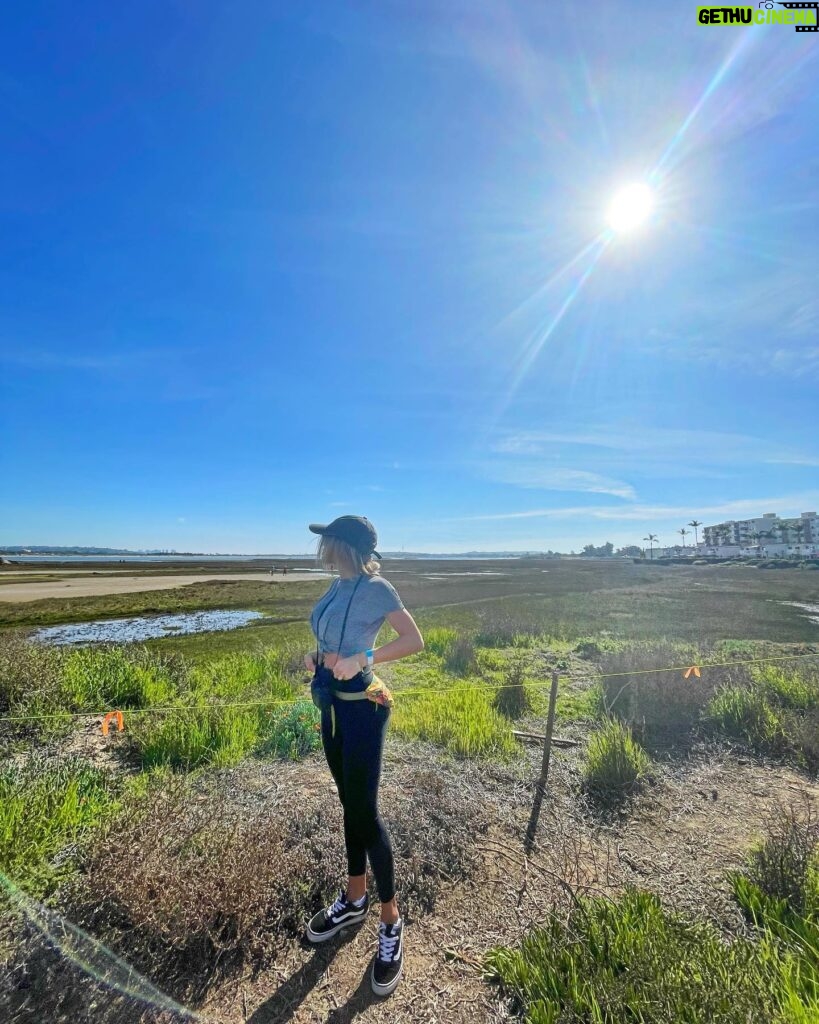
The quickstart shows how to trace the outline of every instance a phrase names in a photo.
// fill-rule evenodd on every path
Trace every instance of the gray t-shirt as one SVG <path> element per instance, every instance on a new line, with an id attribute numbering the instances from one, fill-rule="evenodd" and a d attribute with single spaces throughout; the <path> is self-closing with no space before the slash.
<path id="1" fill-rule="evenodd" d="M 371 648 L 387 615 L 404 607 L 400 597 L 392 585 L 381 576 L 362 573 L 360 583 L 355 591 L 346 624 L 340 656 L 347 657 Z M 331 585 L 312 610 L 310 620 L 312 630 L 317 639 L 320 652 L 335 653 L 338 649 L 345 612 L 359 577 L 349 578 L 338 577 Z"/>

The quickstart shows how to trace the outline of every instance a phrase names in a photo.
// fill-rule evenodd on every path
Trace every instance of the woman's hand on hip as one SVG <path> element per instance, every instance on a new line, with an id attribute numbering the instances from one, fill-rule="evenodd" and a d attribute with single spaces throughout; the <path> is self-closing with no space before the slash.
<path id="1" fill-rule="evenodd" d="M 352 678 L 362 670 L 358 654 L 352 656 L 339 659 L 332 668 L 333 673 L 336 679 L 345 680 Z"/>

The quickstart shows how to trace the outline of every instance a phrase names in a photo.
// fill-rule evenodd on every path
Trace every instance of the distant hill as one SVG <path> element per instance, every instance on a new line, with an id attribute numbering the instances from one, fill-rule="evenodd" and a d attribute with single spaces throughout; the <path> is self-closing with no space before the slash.
<path id="1" fill-rule="evenodd" d="M 135 550 L 101 547 L 61 546 L 52 545 L 9 545 L 0 547 L 0 554 L 46 554 L 77 555 L 193 555 L 203 554 L 200 552 L 180 552 L 173 550 L 161 550 L 157 549 Z"/>
<path id="2" fill-rule="evenodd" d="M 314 553 L 261 553 L 232 556 L 216 552 L 202 552 L 180 551 L 165 549 L 123 549 L 119 548 L 51 545 L 0 545 L 0 555 L 8 556 L 35 555 L 106 556 L 158 556 L 211 557 L 308 558 L 314 557 Z M 477 558 L 537 558 L 562 557 L 559 552 L 525 551 L 510 551 L 478 551 L 439 553 L 396 551 L 385 551 L 381 553 L 385 559 L 439 559 L 456 558 L 460 559 Z"/>

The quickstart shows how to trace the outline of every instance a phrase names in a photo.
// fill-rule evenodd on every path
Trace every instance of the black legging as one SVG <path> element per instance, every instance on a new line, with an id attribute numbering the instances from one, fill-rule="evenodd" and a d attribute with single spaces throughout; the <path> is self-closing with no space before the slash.
<path id="1" fill-rule="evenodd" d="M 378 812 L 377 799 L 385 734 L 391 710 L 366 699 L 347 701 L 334 697 L 335 719 L 335 735 L 331 735 L 331 718 L 329 709 L 321 713 L 322 740 L 326 758 L 337 787 L 339 798 L 344 810 L 344 828 L 349 874 L 356 877 L 365 874 L 367 855 L 375 877 L 379 898 L 383 902 L 389 902 L 395 895 L 393 853 L 388 833 Z M 355 689 L 355 679 L 335 684 L 338 689 Z"/>

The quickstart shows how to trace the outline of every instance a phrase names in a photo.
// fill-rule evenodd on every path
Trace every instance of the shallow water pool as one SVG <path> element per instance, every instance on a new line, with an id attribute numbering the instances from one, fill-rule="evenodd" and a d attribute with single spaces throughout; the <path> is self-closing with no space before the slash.
<path id="1" fill-rule="evenodd" d="M 103 620 L 74 624 L 66 624 L 38 629 L 32 636 L 32 640 L 51 645 L 79 645 L 97 643 L 129 643 L 170 636 L 176 636 L 203 632 L 232 630 L 246 625 L 250 622 L 264 617 L 261 612 L 245 610 L 213 610 L 207 611 L 134 617 L 121 619 Z"/>

